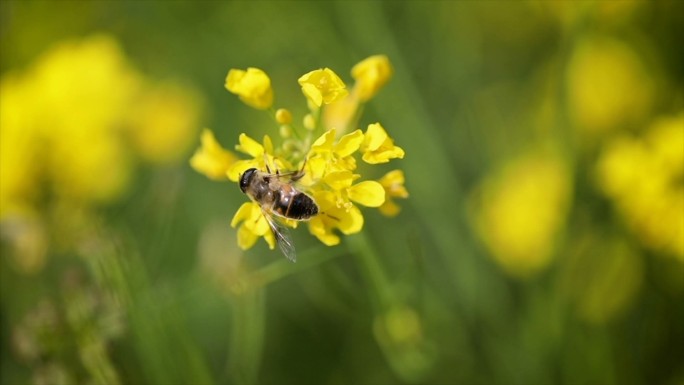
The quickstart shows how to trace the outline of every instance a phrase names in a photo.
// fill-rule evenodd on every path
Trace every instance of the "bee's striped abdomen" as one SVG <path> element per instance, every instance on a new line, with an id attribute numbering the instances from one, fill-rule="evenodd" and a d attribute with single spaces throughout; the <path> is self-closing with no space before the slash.
<path id="1" fill-rule="evenodd" d="M 310 218 L 318 213 L 318 208 L 316 204 L 311 197 L 303 193 L 298 193 L 292 197 L 286 211 L 285 216 L 289 218 L 294 219 L 301 220 Z"/>

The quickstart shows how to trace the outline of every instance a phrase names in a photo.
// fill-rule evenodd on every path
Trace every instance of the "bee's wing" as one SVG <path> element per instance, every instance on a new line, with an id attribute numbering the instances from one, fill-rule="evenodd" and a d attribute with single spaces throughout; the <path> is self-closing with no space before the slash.
<path id="1" fill-rule="evenodd" d="M 296 262 L 296 252 L 293 241 L 292 241 L 289 230 L 287 227 L 279 222 L 270 215 L 265 212 L 263 214 L 267 221 L 274 235 L 276 242 L 283 253 L 287 259 L 293 262 Z"/>

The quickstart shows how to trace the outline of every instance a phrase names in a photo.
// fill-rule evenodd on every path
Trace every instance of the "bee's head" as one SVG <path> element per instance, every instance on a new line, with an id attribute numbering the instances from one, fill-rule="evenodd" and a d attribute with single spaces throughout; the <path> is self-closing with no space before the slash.
<path id="1" fill-rule="evenodd" d="M 256 168 L 250 168 L 243 173 L 240 178 L 240 188 L 243 193 L 246 193 L 246 190 L 254 177 L 256 173 Z"/>

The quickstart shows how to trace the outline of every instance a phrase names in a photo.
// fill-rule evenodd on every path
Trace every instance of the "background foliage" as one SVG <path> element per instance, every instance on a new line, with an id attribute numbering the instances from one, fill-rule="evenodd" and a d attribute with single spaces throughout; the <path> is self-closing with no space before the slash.
<path id="1" fill-rule="evenodd" d="M 270 383 L 684 383 L 684 47 L 681 43 L 684 7 L 680 1 L 228 2 L 3 1 L 0 5 L 1 83 L 0 97 L 1 363 L 1 383 Z M 299 252 L 297 265 L 261 244 L 243 254 L 237 248 L 229 218 L 246 198 L 231 184 L 214 183 L 191 170 L 187 161 L 203 127 L 212 127 L 220 142 L 230 149 L 241 131 L 258 138 L 274 125 L 222 88 L 228 68 L 260 67 L 272 77 L 277 103 L 301 115 L 304 106 L 296 78 L 313 69 L 330 66 L 348 82 L 351 65 L 372 54 L 387 54 L 394 66 L 394 78 L 365 109 L 365 123 L 381 121 L 407 155 L 400 164 L 411 196 L 393 220 L 368 211 L 363 233 L 345 238 L 340 247 L 324 248 L 302 228 L 294 234 Z"/>

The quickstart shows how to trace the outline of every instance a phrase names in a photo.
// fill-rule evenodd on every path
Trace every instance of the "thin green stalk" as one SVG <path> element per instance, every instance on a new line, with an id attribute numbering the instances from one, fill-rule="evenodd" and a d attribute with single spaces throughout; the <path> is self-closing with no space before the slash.
<path id="1" fill-rule="evenodd" d="M 370 243 L 365 233 L 360 233 L 347 238 L 350 249 L 357 259 L 360 271 L 370 287 L 376 312 L 380 313 L 386 310 L 396 303 L 396 299 L 388 278 L 386 276 L 376 252 Z"/>
<path id="2" fill-rule="evenodd" d="M 250 273 L 242 282 L 244 290 L 248 291 L 264 287 L 288 276 L 309 269 L 346 253 L 346 251 L 339 249 L 332 249 L 320 247 L 315 247 L 300 254 L 296 263 L 293 263 L 283 258 L 255 271 Z"/>

